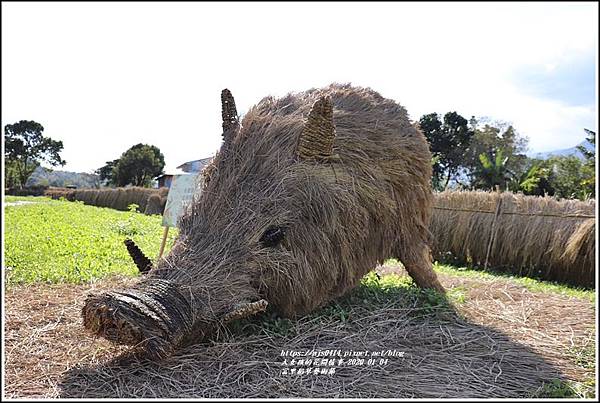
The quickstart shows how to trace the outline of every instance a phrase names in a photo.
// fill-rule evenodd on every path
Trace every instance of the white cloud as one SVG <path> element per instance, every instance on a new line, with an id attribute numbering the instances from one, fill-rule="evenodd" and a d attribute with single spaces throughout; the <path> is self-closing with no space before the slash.
<path id="1" fill-rule="evenodd" d="M 212 154 L 220 146 L 220 89 L 227 87 L 233 91 L 240 111 L 246 110 L 264 96 L 282 94 L 328 84 L 333 81 L 369 86 L 404 105 L 414 119 L 424 113 L 456 110 L 465 116 L 484 115 L 513 122 L 521 133 L 530 136 L 532 148 L 571 146 L 584 137 L 582 126 L 595 128 L 596 105 L 571 107 L 562 102 L 525 95 L 512 85 L 511 73 L 519 67 L 555 65 L 586 52 L 596 52 L 598 24 L 596 4 L 512 3 L 469 4 L 465 3 L 331 3 L 327 4 L 215 3 L 76 3 L 2 3 L 2 124 L 30 118 L 44 124 L 46 135 L 65 141 L 66 170 L 89 171 L 116 157 L 136 142 L 155 144 L 164 152 L 168 166 Z M 573 138 L 579 129 L 580 139 Z"/>

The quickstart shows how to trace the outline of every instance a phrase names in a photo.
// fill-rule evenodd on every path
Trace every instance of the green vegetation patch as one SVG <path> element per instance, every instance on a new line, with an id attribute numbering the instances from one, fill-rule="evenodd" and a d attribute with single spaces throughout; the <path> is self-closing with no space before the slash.
<path id="1" fill-rule="evenodd" d="M 122 212 L 111 209 L 86 206 L 79 202 L 70 202 L 28 197 L 27 200 L 43 200 L 44 202 L 5 207 L 5 264 L 8 284 L 43 282 L 56 283 L 60 282 L 75 283 L 86 282 L 113 274 L 137 275 L 137 269 L 131 260 L 123 244 L 124 238 L 131 237 L 147 256 L 154 260 L 157 257 L 163 232 L 160 216 L 148 216 L 134 212 Z M 171 229 L 166 249 L 167 251 L 176 234 L 176 229 Z"/>
<path id="2" fill-rule="evenodd" d="M 591 399 L 595 398 L 595 384 L 593 379 L 583 382 L 556 379 L 551 382 L 545 384 L 536 392 L 530 397 L 535 398 L 568 398 Z"/>

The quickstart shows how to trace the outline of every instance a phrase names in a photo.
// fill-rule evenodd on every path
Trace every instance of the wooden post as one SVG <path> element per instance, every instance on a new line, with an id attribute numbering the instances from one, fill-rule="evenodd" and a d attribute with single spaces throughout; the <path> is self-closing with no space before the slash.
<path id="1" fill-rule="evenodd" d="M 484 266 L 484 270 L 487 270 L 489 261 L 489 257 L 492 249 L 495 242 L 496 234 L 496 227 L 498 218 L 501 213 L 502 197 L 500 193 L 498 187 L 497 190 L 499 197 L 495 213 L 493 222 L 491 228 L 490 239 L 488 245 L 485 262 Z"/>
<path id="2" fill-rule="evenodd" d="M 168 234 L 169 229 L 168 225 L 167 227 L 165 227 L 161 244 L 158 259 L 159 259 L 162 257 Z"/>

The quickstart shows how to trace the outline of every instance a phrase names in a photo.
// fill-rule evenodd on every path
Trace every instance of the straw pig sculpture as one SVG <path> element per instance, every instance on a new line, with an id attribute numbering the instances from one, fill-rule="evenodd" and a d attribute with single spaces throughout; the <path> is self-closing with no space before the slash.
<path id="1" fill-rule="evenodd" d="M 340 296 L 357 285 L 363 276 L 386 258 L 398 257 L 418 286 L 444 291 L 431 266 L 428 226 L 432 201 L 430 153 L 425 137 L 409 122 L 405 108 L 369 89 L 333 84 L 328 87 L 285 96 L 281 99 L 265 98 L 239 121 L 233 98 L 228 90 L 222 92 L 223 144 L 213 162 L 203 172 L 203 190 L 179 220 L 179 236 L 170 252 L 132 289 L 88 296 L 82 312 L 85 327 L 94 333 L 121 344 L 142 345 L 154 357 L 166 357 L 177 346 L 207 337 L 225 323 L 264 311 L 268 306 L 284 317 L 294 317 L 305 314 Z M 132 254 L 146 270 L 148 261 Z"/>

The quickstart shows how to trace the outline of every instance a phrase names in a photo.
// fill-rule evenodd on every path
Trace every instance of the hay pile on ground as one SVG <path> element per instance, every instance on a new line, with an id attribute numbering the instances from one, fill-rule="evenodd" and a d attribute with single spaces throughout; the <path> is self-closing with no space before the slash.
<path id="1" fill-rule="evenodd" d="M 556 379 L 581 381 L 594 375 L 595 368 L 580 363 L 581 356 L 574 354 L 594 346 L 594 306 L 592 302 L 557 294 L 531 292 L 506 280 L 493 281 L 441 275 L 441 281 L 448 290 L 464 290 L 465 302 L 457 305 L 458 315 L 451 312 L 443 302 L 429 302 L 415 286 L 390 287 L 377 291 L 363 284 L 342 300 L 297 321 L 263 317 L 240 323 L 217 341 L 191 346 L 160 362 L 151 361 L 126 353 L 127 349 L 102 340 L 92 343 L 92 336 L 81 331 L 80 304 L 87 293 L 132 284 L 132 279 L 116 278 L 93 285 L 40 285 L 12 288 L 6 295 L 6 327 L 5 350 L 6 396 L 10 398 L 152 398 L 156 397 L 223 398 L 241 397 L 384 398 L 446 398 L 525 397 L 535 395 Z M 338 366 L 334 375 L 282 375 L 282 350 L 313 350 L 369 351 L 394 350 L 404 353 L 404 357 L 389 357 L 387 365 L 361 366 Z"/>
<path id="2" fill-rule="evenodd" d="M 138 204 L 138 211 L 148 214 L 162 214 L 166 201 L 168 192 L 168 188 L 163 188 L 157 189 L 137 187 L 129 187 L 125 188 L 82 189 L 51 188 L 46 191 L 45 195 L 57 200 L 63 197 L 70 201 L 81 201 L 87 205 L 112 208 L 118 210 L 127 211 L 131 204 Z"/>
<path id="3" fill-rule="evenodd" d="M 75 190 L 74 189 L 54 187 L 49 187 L 44 193 L 44 195 L 52 198 L 57 200 L 61 198 L 64 198 L 70 201 L 73 201 L 74 199 Z"/>
<path id="4" fill-rule="evenodd" d="M 36 186 L 31 186 L 23 188 L 14 187 L 10 188 L 4 188 L 4 195 L 21 196 L 40 196 L 44 195 L 49 188 L 48 186 L 38 185 L 34 185 Z"/>
<path id="5" fill-rule="evenodd" d="M 158 194 L 154 194 L 149 197 L 144 213 L 147 215 L 162 214 L 164 210 L 166 203 L 166 197 L 162 197 Z"/>
<path id="6" fill-rule="evenodd" d="M 490 268 L 588 287 L 594 287 L 595 259 L 595 201 L 564 200 L 560 201 L 549 197 L 526 196 L 507 192 L 500 193 L 492 192 L 447 191 L 435 194 L 434 209 L 430 229 L 433 235 L 432 250 L 435 259 Z"/>

